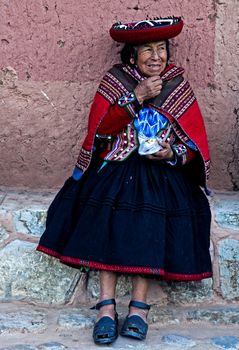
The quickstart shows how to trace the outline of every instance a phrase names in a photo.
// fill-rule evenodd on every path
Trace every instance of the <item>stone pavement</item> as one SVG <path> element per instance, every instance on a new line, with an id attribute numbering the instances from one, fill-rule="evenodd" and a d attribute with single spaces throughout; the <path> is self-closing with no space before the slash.
<path id="1" fill-rule="evenodd" d="M 117 349 L 162 350 L 186 349 L 203 350 L 215 350 L 220 349 L 239 350 L 239 306 L 234 304 L 230 305 L 190 307 L 175 306 L 159 307 L 153 304 L 149 318 L 150 327 L 147 339 L 142 342 L 120 337 L 111 346 L 96 346 L 92 340 L 92 329 L 96 312 L 89 309 L 89 304 L 77 307 L 62 306 L 53 308 L 26 304 L 22 302 L 0 303 L 0 350 L 62 350 L 67 349 L 72 350 L 83 349 L 87 350 L 112 348 Z M 126 305 L 118 304 L 117 309 L 121 323 L 127 311 Z"/>

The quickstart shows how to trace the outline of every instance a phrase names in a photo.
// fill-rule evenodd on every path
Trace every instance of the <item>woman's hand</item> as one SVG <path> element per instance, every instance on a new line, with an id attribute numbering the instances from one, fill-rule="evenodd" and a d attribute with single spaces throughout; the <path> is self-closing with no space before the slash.
<path id="1" fill-rule="evenodd" d="M 148 159 L 157 161 L 162 160 L 172 160 L 174 158 L 174 154 L 172 149 L 169 143 L 165 142 L 159 142 L 159 143 L 163 148 L 163 149 L 153 154 L 145 156 L 148 158 Z"/>
<path id="2" fill-rule="evenodd" d="M 140 103 L 143 103 L 144 100 L 147 100 L 156 96 L 160 94 L 162 87 L 162 79 L 158 76 L 152 76 L 154 77 L 150 77 L 140 82 L 135 89 L 134 92 L 137 98 Z"/>

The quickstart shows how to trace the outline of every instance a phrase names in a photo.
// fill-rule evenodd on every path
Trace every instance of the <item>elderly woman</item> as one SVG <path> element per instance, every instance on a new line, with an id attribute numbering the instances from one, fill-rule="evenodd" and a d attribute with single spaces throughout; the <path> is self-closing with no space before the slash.
<path id="1" fill-rule="evenodd" d="M 210 223 L 211 216 L 207 199 L 200 187 L 206 187 L 209 163 L 208 145 L 203 120 L 195 96 L 189 84 L 183 77 L 184 70 L 169 62 L 169 45 L 168 40 L 181 32 L 183 25 L 182 19 L 173 17 L 126 24 L 117 23 L 111 27 L 110 34 L 114 40 L 126 43 L 121 53 L 122 64 L 114 65 L 102 79 L 94 99 L 89 118 L 88 134 L 83 144 L 73 175 L 66 182 L 49 208 L 46 229 L 39 243 L 38 250 L 59 258 L 61 262 L 86 270 L 93 269 L 100 270 L 100 299 L 95 308 L 99 311 L 93 334 L 95 344 L 112 343 L 118 337 L 118 325 L 115 296 L 118 273 L 128 274 L 132 275 L 132 293 L 129 305 L 129 312 L 120 331 L 120 335 L 144 340 L 148 331 L 147 316 L 150 307 L 147 303 L 148 282 L 150 277 L 168 280 L 189 281 L 212 277 L 209 249 Z"/>

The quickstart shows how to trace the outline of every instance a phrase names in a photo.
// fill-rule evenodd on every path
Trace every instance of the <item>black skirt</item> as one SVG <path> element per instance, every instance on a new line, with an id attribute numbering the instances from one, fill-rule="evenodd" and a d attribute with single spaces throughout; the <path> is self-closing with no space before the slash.
<path id="1" fill-rule="evenodd" d="M 86 267 L 92 269 L 113 271 L 121 273 L 138 274 L 157 276 L 169 280 L 198 280 L 211 277 L 211 263 L 209 250 L 210 242 L 210 228 L 211 214 L 207 198 L 201 188 L 188 177 L 184 167 L 174 167 L 161 162 L 150 161 L 134 152 L 129 158 L 121 162 L 109 162 L 102 167 L 103 161 L 98 158 L 93 161 L 88 170 L 79 181 L 69 178 L 52 203 L 48 211 L 46 229 L 41 238 L 37 249 L 58 258 L 64 263 L 77 267 Z"/>

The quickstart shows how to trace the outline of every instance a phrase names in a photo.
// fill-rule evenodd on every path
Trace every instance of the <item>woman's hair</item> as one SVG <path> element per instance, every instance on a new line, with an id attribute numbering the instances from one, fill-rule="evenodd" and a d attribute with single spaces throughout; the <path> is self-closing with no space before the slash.
<path id="1" fill-rule="evenodd" d="M 131 65 L 131 66 L 133 65 L 130 61 L 131 58 L 133 58 L 135 63 L 137 60 L 137 46 L 134 46 L 129 44 L 125 44 L 120 53 L 122 63 Z M 166 44 L 167 56 L 167 60 L 168 62 L 170 58 L 169 43 L 169 39 L 165 40 Z"/>

